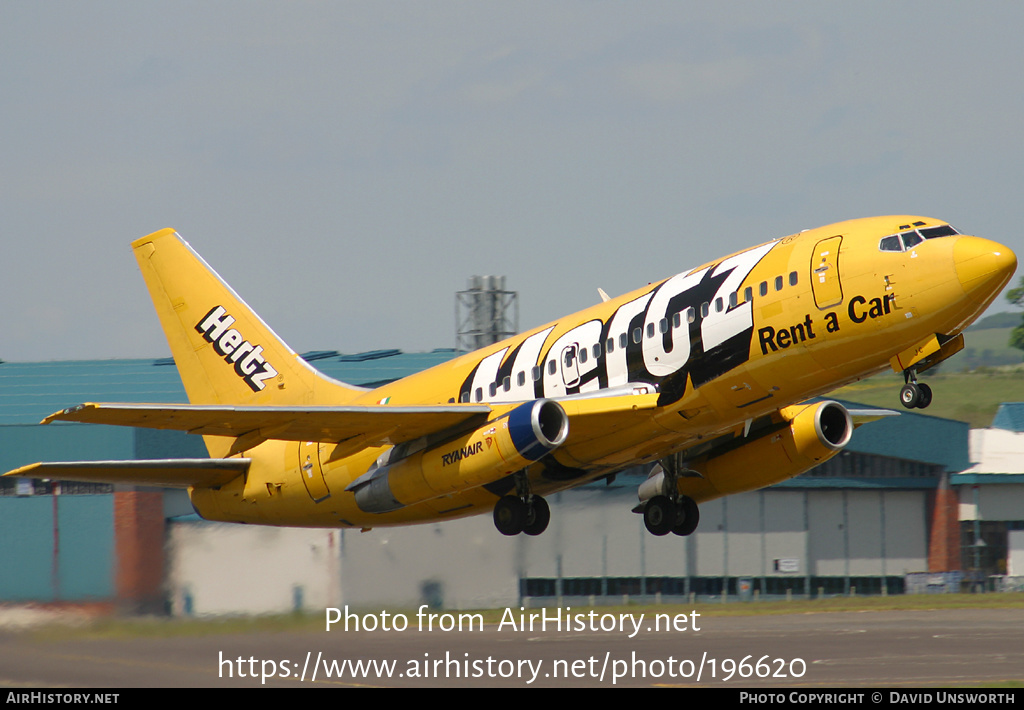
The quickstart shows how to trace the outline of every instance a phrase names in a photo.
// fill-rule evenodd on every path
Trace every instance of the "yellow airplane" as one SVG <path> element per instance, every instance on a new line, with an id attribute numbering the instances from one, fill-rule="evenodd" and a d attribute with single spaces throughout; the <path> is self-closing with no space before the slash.
<path id="1" fill-rule="evenodd" d="M 159 231 L 132 244 L 191 404 L 80 404 L 44 419 L 181 430 L 203 436 L 211 458 L 32 464 L 4 475 L 187 488 L 197 513 L 209 520 L 310 527 L 372 527 L 418 523 L 491 512 L 500 533 L 540 535 L 551 517 L 544 496 L 646 463 L 659 462 L 639 490 L 638 511 L 652 534 L 691 534 L 699 521 L 698 503 L 786 480 L 833 456 L 846 445 L 856 424 L 896 412 L 877 410 L 850 411 L 835 401 L 806 401 L 890 367 L 906 376 L 899 399 L 908 408 L 929 406 L 932 391 L 916 376 L 964 347 L 962 332 L 1000 292 L 1017 267 L 1014 252 L 997 242 L 961 234 L 947 223 L 926 217 L 890 216 L 848 221 L 794 234 L 739 252 L 370 391 L 322 376 L 291 350 L 173 230 Z"/>

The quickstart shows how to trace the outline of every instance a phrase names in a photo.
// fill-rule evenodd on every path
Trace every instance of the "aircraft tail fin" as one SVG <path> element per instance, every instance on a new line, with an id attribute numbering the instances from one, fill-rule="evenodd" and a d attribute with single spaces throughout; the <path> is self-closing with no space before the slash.
<path id="1" fill-rule="evenodd" d="M 174 230 L 166 229 L 134 241 L 132 246 L 167 339 L 190 402 L 194 404 L 257 405 L 342 404 L 351 400 L 364 390 L 325 377 L 307 364 L 266 324 Z"/>

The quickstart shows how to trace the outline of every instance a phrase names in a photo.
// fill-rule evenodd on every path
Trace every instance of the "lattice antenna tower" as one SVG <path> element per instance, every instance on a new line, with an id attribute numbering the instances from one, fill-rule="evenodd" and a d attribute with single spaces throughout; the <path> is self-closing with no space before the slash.
<path id="1" fill-rule="evenodd" d="M 468 289 L 456 293 L 456 351 L 461 352 L 469 352 L 509 337 L 518 332 L 519 309 L 517 292 L 505 290 L 505 276 L 472 276 L 468 281 Z"/>

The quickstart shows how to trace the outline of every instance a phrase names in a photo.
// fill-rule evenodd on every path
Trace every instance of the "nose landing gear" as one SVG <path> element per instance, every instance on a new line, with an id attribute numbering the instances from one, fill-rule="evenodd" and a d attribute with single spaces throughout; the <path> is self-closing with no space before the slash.
<path id="1" fill-rule="evenodd" d="M 916 370 L 912 368 L 904 371 L 905 383 L 900 392 L 900 399 L 901 403 L 904 407 L 909 409 L 918 408 L 923 409 L 928 407 L 932 400 L 932 389 L 926 384 L 917 382 Z"/>

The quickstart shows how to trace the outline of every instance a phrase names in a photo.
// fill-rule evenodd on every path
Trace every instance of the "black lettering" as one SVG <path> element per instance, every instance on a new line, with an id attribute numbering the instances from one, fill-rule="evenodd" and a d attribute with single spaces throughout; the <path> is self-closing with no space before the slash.
<path id="1" fill-rule="evenodd" d="M 806 328 L 807 336 L 809 339 L 813 339 L 816 337 L 813 331 L 812 326 L 812 322 L 811 318 L 808 313 L 805 317 L 804 325 Z"/>
<path id="2" fill-rule="evenodd" d="M 776 340 L 779 347 L 786 349 L 791 345 L 790 340 L 790 332 L 786 330 L 782 330 L 777 333 Z"/>
<path id="3" fill-rule="evenodd" d="M 768 350 L 769 346 L 773 352 L 778 350 L 778 349 L 774 342 L 775 334 L 774 328 L 769 326 L 770 327 L 760 328 L 758 332 L 762 354 L 767 354 Z"/>
<path id="4" fill-rule="evenodd" d="M 790 333 L 793 343 L 799 342 L 803 342 L 806 340 L 806 336 L 803 323 L 794 325 L 790 329 Z M 797 333 L 799 333 L 799 341 L 797 337 Z"/>
<path id="5" fill-rule="evenodd" d="M 862 323 L 868 318 L 867 314 L 859 315 L 855 312 L 855 307 L 858 303 L 862 304 L 866 303 L 866 299 L 860 295 L 851 298 L 848 310 L 849 315 L 851 320 L 856 323 Z"/>
<path id="6" fill-rule="evenodd" d="M 840 327 L 838 322 L 838 318 L 835 312 L 830 312 L 825 316 L 826 322 L 827 332 L 831 333 L 840 331 Z"/>

